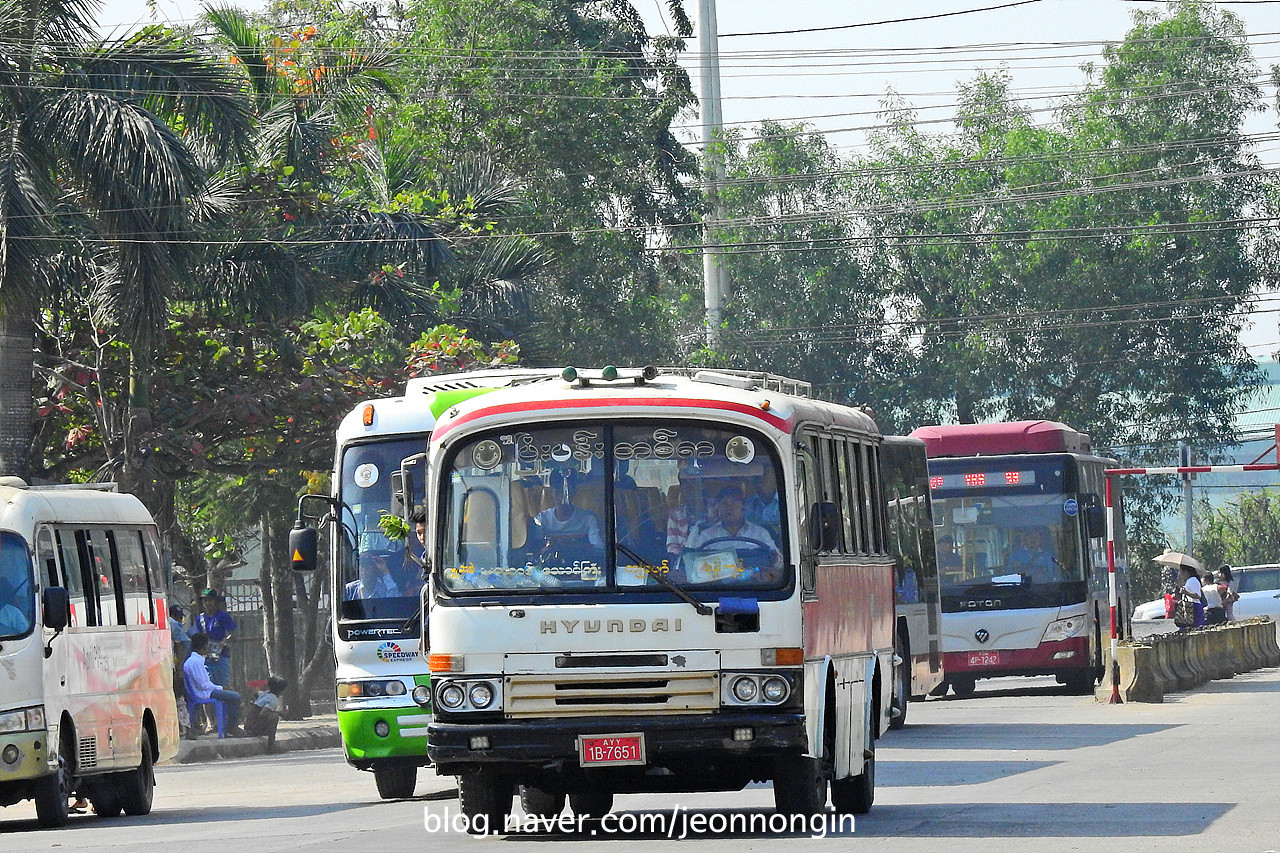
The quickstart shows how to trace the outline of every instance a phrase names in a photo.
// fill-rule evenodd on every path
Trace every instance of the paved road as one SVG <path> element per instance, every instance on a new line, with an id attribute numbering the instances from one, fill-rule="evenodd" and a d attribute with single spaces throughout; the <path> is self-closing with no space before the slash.
<path id="1" fill-rule="evenodd" d="M 1280 851 L 1280 673 L 1268 669 L 1170 697 L 1163 705 L 1104 706 L 1084 697 L 1066 696 L 1048 680 L 982 681 L 973 700 L 942 699 L 911 705 L 908 728 L 880 740 L 876 807 L 850 831 L 826 838 L 753 832 L 705 832 L 682 843 L 712 853 L 755 851 L 1033 851 Z M 0 810 L 0 851 L 168 849 L 189 850 L 318 851 L 383 850 L 450 851 L 460 843 L 501 844 L 501 850 L 543 851 L 553 839 L 590 851 L 619 838 L 609 833 L 529 834 L 473 841 L 444 830 L 427 832 L 426 819 L 446 823 L 458 810 L 451 780 L 423 776 L 415 800 L 379 802 L 370 777 L 347 768 L 336 749 L 160 768 L 156 810 L 150 818 L 78 819 L 64 832 L 39 831 L 27 804 Z M 733 794 L 620 796 L 617 824 L 668 817 L 674 807 L 703 822 L 770 818 L 772 797 L 766 785 Z M 628 847 L 642 851 L 674 844 L 653 829 L 626 834 Z"/>

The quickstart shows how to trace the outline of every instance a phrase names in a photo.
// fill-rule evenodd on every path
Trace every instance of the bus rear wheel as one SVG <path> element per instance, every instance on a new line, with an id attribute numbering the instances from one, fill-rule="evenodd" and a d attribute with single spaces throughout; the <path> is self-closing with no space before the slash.
<path id="1" fill-rule="evenodd" d="M 472 834 L 497 834 L 504 832 L 506 819 L 512 808 L 513 786 L 508 780 L 489 770 L 468 770 L 458 776 L 460 808 L 467 821 L 467 831 Z"/>
<path id="2" fill-rule="evenodd" d="M 833 781 L 831 785 L 831 794 L 832 804 L 839 813 L 859 815 L 869 813 L 874 801 L 875 775 L 875 741 L 872 725 L 870 721 L 866 731 L 863 772 L 859 775 Z"/>
<path id="3" fill-rule="evenodd" d="M 892 700 L 892 711 L 889 727 L 895 730 L 902 729 L 905 725 L 907 717 L 907 708 L 911 692 L 911 667 L 908 655 L 909 651 L 901 635 L 898 635 L 895 641 L 895 656 L 902 662 L 895 666 L 894 693 Z"/>
<path id="4" fill-rule="evenodd" d="M 126 814 L 133 816 L 148 815 L 152 809 L 155 785 L 154 762 L 150 738 L 144 733 L 141 746 L 141 757 L 139 767 L 121 774 L 118 794 L 120 805 Z"/>
<path id="5" fill-rule="evenodd" d="M 381 799 L 406 799 L 412 797 L 416 788 L 417 772 L 417 766 L 410 764 L 389 764 L 376 766 L 373 769 L 377 790 Z"/>
<path id="6" fill-rule="evenodd" d="M 37 784 L 34 799 L 39 826 L 46 828 L 57 828 L 67 825 L 70 813 L 69 805 L 73 790 L 71 767 L 68 756 L 70 751 L 65 742 L 60 742 L 58 753 L 57 768 L 55 772 L 41 778 Z"/>

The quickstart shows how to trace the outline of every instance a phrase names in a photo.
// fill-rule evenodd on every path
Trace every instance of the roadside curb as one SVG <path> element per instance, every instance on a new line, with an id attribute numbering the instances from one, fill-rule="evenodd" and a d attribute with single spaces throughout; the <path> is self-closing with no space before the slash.
<path id="1" fill-rule="evenodd" d="M 206 736 L 194 741 L 181 741 L 178 753 L 171 763 L 184 764 L 213 761 L 222 759 L 241 758 L 267 754 L 265 737 L 219 738 Z M 341 734 L 338 726 L 316 726 L 278 733 L 276 740 L 276 753 L 341 747 Z"/>

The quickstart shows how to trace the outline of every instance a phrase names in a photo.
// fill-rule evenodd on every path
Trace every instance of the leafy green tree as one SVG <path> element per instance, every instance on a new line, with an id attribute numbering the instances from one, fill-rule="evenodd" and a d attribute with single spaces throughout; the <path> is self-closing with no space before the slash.
<path id="1" fill-rule="evenodd" d="M 518 337 L 535 359 L 591 362 L 649 360 L 671 344 L 670 312 L 648 244 L 668 230 L 693 223 L 698 200 L 690 181 L 696 171 L 695 158 L 674 137 L 671 123 L 694 104 L 688 78 L 676 60 L 692 30 L 679 0 L 667 3 L 677 24 L 675 37 L 650 37 L 632 3 L 620 0 L 411 0 L 405 7 L 407 31 L 400 33 L 412 90 L 421 94 L 401 106 L 394 136 L 412 139 L 435 161 L 435 172 L 470 156 L 485 156 L 515 177 L 525 189 L 519 214 L 521 231 L 537 237 L 548 257 L 533 300 L 535 322 Z"/>
<path id="2" fill-rule="evenodd" d="M 864 267 L 866 256 L 854 245 L 856 233 L 848 214 L 851 200 L 837 154 L 821 135 L 807 132 L 803 127 L 766 122 L 753 131 L 754 140 L 744 146 L 733 133 L 726 138 L 726 179 L 722 195 L 730 224 L 716 237 L 728 246 L 724 259 L 732 283 L 720 355 L 727 365 L 813 379 L 821 397 L 879 407 L 897 387 L 886 379 L 903 344 L 886 322 L 887 297 L 877 271 Z M 684 318 L 684 339 L 701 338 L 701 312 L 692 310 Z M 691 293 L 687 304 L 698 304 L 701 290 Z"/>
<path id="3" fill-rule="evenodd" d="M 133 414 L 125 421 L 126 460 L 137 463 L 139 436 L 146 432 L 148 359 L 164 325 L 166 297 L 181 273 L 185 248 L 192 235 L 192 203 L 203 187 L 205 165 L 238 153 L 248 132 L 248 107 L 224 69 L 162 29 L 150 28 L 120 41 L 100 42 L 93 34 L 93 4 L 71 0 L 42 3 L 17 0 L 0 5 L 0 293 L 4 306 L 0 340 L 0 424 L 0 469 L 28 476 L 31 439 L 31 357 L 38 306 L 72 270 L 94 271 L 100 291 L 111 296 L 115 318 L 134 347 Z M 133 463 L 122 469 L 129 481 L 141 482 L 145 474 Z M 96 239 L 97 257 L 81 251 Z"/>
<path id="4" fill-rule="evenodd" d="M 1245 492 L 1222 508 L 1207 508 L 1207 512 L 1202 512 L 1196 523 L 1195 554 L 1207 568 L 1211 569 L 1223 563 L 1234 565 L 1252 565 L 1277 562 L 1280 557 L 1280 491 L 1269 489 L 1253 492 Z"/>

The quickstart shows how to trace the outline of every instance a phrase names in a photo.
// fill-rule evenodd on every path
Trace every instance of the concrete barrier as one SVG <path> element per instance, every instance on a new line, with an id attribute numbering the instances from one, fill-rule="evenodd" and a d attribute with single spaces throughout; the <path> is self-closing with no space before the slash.
<path id="1" fill-rule="evenodd" d="M 1161 703 L 1167 693 L 1190 690 L 1212 679 L 1227 678 L 1257 669 L 1280 666 L 1280 643 L 1276 623 L 1268 617 L 1121 642 L 1118 648 L 1119 690 L 1122 701 Z M 1094 695 L 1100 701 L 1110 701 L 1112 694 L 1111 675 L 1109 671 Z"/>

